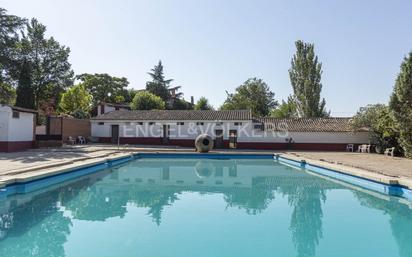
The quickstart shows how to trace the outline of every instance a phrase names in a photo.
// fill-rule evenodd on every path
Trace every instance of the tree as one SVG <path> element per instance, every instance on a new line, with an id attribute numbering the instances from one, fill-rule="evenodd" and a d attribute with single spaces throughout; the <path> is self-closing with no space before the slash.
<path id="1" fill-rule="evenodd" d="M 235 90 L 234 94 L 227 93 L 227 98 L 221 108 L 223 110 L 250 109 L 254 115 L 259 116 L 267 116 L 273 108 L 277 107 L 277 103 L 274 99 L 274 94 L 263 80 L 255 78 L 250 78 Z"/>
<path id="2" fill-rule="evenodd" d="M 329 116 L 325 109 L 326 102 L 325 99 L 320 100 L 320 95 L 322 88 L 321 80 L 322 70 L 322 64 L 318 62 L 318 58 L 314 52 L 314 45 L 299 40 L 295 44 L 297 50 L 292 60 L 289 72 L 290 79 L 294 93 L 293 97 L 299 117 L 320 117 Z"/>
<path id="3" fill-rule="evenodd" d="M 93 97 L 93 104 L 96 105 L 100 102 L 117 103 L 126 99 L 128 94 L 127 87 L 129 83 L 127 79 L 123 77 L 121 78 L 111 76 L 107 74 L 82 74 L 75 77 L 79 79 L 88 91 Z"/>
<path id="4" fill-rule="evenodd" d="M 0 104 L 14 105 L 16 96 L 16 90 L 11 86 L 5 83 L 1 83 L 0 81 Z"/>
<path id="5" fill-rule="evenodd" d="M 390 108 L 392 112 L 400 133 L 399 141 L 400 145 L 403 149 L 406 157 L 412 158 L 412 52 L 410 52 L 409 56 L 405 57 L 403 62 L 401 66 L 400 72 L 397 78 L 392 95 L 390 99 Z"/>
<path id="6" fill-rule="evenodd" d="M 173 100 L 169 102 L 169 104 L 168 109 L 175 110 L 193 110 L 193 106 L 189 101 L 188 103 L 185 99 L 175 98 Z"/>
<path id="7" fill-rule="evenodd" d="M 27 66 L 30 66 L 30 85 L 26 84 L 25 87 L 29 87 L 32 89 L 28 91 L 18 90 L 18 99 L 20 94 L 34 94 L 34 108 L 37 109 L 42 101 L 48 101 L 52 97 L 57 102 L 59 96 L 65 89 L 73 84 L 73 72 L 68 61 L 70 50 L 68 47 L 62 46 L 52 37 L 48 38 L 45 37 L 46 27 L 40 23 L 36 19 L 32 19 L 26 27 L 27 33 L 23 33 L 23 37 L 18 44 L 18 62 L 20 63 L 15 73 L 16 77 L 21 77 L 22 70 L 28 71 Z M 28 96 L 20 96 L 20 98 L 31 98 Z"/>
<path id="8" fill-rule="evenodd" d="M 376 145 L 377 151 L 378 152 L 382 153 L 385 148 L 393 147 L 397 147 L 397 140 L 399 136 L 397 131 L 395 122 L 391 114 L 388 106 L 381 104 L 377 104 L 373 105 L 369 105 L 360 109 L 354 117 L 351 122 L 352 127 L 356 130 L 368 128 L 369 132 L 369 136 L 372 143 Z"/>
<path id="9" fill-rule="evenodd" d="M 161 61 L 159 60 L 158 64 L 154 66 L 154 68 L 148 73 L 151 77 L 152 79 L 153 80 L 146 83 L 146 90 L 155 95 L 160 96 L 163 101 L 168 102 L 171 96 L 169 90 L 170 83 L 174 80 L 172 79 L 165 79 L 163 72 L 163 66 Z M 179 98 L 182 94 L 178 94 L 175 98 Z"/>
<path id="10" fill-rule="evenodd" d="M 86 114 L 90 111 L 92 104 L 92 97 L 86 89 L 83 84 L 79 84 L 70 88 L 63 94 L 59 105 L 59 109 L 64 113 L 69 114 L 78 118 L 85 118 Z"/>
<path id="11" fill-rule="evenodd" d="M 297 118 L 296 104 L 295 103 L 292 96 L 289 96 L 287 102 L 283 100 L 282 99 L 282 104 L 278 106 L 279 107 L 275 109 L 271 112 L 270 116 L 277 118 Z"/>
<path id="12" fill-rule="evenodd" d="M 208 99 L 202 96 L 197 102 L 194 107 L 195 110 L 212 110 L 214 109 L 213 106 L 210 105 Z"/>
<path id="13" fill-rule="evenodd" d="M 20 41 L 19 33 L 20 29 L 22 29 L 26 21 L 20 17 L 12 15 L 8 15 L 6 10 L 0 7 L 0 83 L 6 83 L 11 84 L 10 77 L 10 70 L 13 70 L 13 66 L 15 65 L 15 57 L 17 48 L 16 44 Z"/>
<path id="14" fill-rule="evenodd" d="M 146 91 L 139 91 L 141 92 L 137 92 L 130 106 L 134 110 L 151 110 L 155 109 L 157 110 L 161 110 L 165 109 L 165 104 L 163 100 L 158 96 Z"/>
<path id="15" fill-rule="evenodd" d="M 19 72 L 18 85 L 16 91 L 17 96 L 16 99 L 16 106 L 32 109 L 35 109 L 35 99 L 34 90 L 32 84 L 32 76 L 31 78 L 32 71 L 30 62 L 24 61 L 21 68 Z"/>
<path id="16" fill-rule="evenodd" d="M 124 103 L 128 103 L 132 102 L 132 101 L 134 97 L 138 91 L 138 90 L 132 88 L 130 89 L 129 90 L 128 88 L 127 93 L 124 98 Z"/>

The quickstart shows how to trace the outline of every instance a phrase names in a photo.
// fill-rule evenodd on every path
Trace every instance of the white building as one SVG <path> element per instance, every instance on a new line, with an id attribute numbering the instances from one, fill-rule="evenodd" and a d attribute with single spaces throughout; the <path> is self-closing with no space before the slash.
<path id="1" fill-rule="evenodd" d="M 127 144 L 161 144 L 193 147 L 195 138 L 200 134 L 206 133 L 213 137 L 216 148 L 267 149 L 324 150 L 345 150 L 347 144 L 363 144 L 369 142 L 368 131 L 353 131 L 350 125 L 350 118 L 279 119 L 273 118 L 254 118 L 249 110 L 208 111 L 178 110 L 146 111 L 132 111 L 120 110 L 103 114 L 91 119 L 92 136 L 98 138 L 99 142 Z"/>
<path id="2" fill-rule="evenodd" d="M 119 104 L 107 103 L 101 102 L 103 103 L 99 103 L 97 107 L 97 115 L 99 115 L 110 112 L 120 110 L 130 110 L 130 106 L 125 104 Z"/>
<path id="3" fill-rule="evenodd" d="M 7 152 L 18 151 L 28 149 L 34 147 L 35 137 L 36 111 L 28 109 L 17 107 L 5 105 L 0 105 L 0 152 Z"/>

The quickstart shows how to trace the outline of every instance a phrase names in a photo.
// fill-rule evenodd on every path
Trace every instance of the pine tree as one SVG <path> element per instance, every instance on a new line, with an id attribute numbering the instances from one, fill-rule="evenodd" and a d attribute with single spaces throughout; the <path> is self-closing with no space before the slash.
<path id="1" fill-rule="evenodd" d="M 305 43 L 299 40 L 295 44 L 297 50 L 292 60 L 289 72 L 290 79 L 294 93 L 293 98 L 295 102 L 297 112 L 299 117 L 320 117 L 329 116 L 325 109 L 326 104 L 325 99 L 320 100 L 320 95 L 322 88 L 321 80 L 322 70 L 322 64 L 318 62 L 318 58 L 315 54 L 313 44 Z"/>
<path id="2" fill-rule="evenodd" d="M 165 79 L 163 72 L 163 66 L 161 61 L 159 61 L 159 62 L 148 74 L 152 77 L 152 81 L 147 82 L 146 85 L 146 90 L 153 94 L 158 96 L 162 98 L 162 100 L 166 102 L 170 99 L 169 86 L 173 79 Z"/>
<path id="3" fill-rule="evenodd" d="M 406 56 L 401 66 L 401 68 L 394 87 L 393 93 L 390 100 L 390 107 L 398 127 L 400 133 L 399 142 L 400 145 L 403 149 L 406 157 L 412 158 L 412 51 L 407 58 Z"/>
<path id="4" fill-rule="evenodd" d="M 31 66 L 29 62 L 24 61 L 21 67 L 18 80 L 18 85 L 16 91 L 17 96 L 16 101 L 16 106 L 22 107 L 24 108 L 35 109 L 35 97 L 33 88 L 32 84 L 31 75 L 32 71 L 31 70 Z"/>

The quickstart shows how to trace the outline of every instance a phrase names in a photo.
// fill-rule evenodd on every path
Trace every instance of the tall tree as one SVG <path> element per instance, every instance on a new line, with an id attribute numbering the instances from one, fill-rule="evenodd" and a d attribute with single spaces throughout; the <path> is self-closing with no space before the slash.
<path id="1" fill-rule="evenodd" d="M 122 78 L 111 76 L 107 74 L 82 74 L 75 77 L 80 80 L 85 87 L 90 93 L 93 97 L 93 104 L 95 105 L 101 102 L 105 102 L 112 103 L 119 102 L 126 99 L 128 94 L 127 87 L 129 83 L 127 79 L 123 77 Z"/>
<path id="2" fill-rule="evenodd" d="M 165 109 L 165 104 L 163 100 L 158 96 L 146 91 L 140 91 L 136 93 L 134 98 L 131 104 L 130 105 L 133 110 L 151 110 L 155 109 L 157 110 L 161 110 Z"/>
<path id="3" fill-rule="evenodd" d="M 162 98 L 164 100 L 163 101 L 167 102 L 171 97 L 169 90 L 170 84 L 173 80 L 174 79 L 165 79 L 164 75 L 162 62 L 159 60 L 158 64 L 148 73 L 151 77 L 153 81 L 148 81 L 146 84 L 146 90 L 153 94 L 158 96 Z M 175 96 L 178 98 L 180 95 Z"/>
<path id="4" fill-rule="evenodd" d="M 92 97 L 89 93 L 85 88 L 84 84 L 79 84 L 70 88 L 62 95 L 61 100 L 59 105 L 59 109 L 64 113 L 72 115 L 82 113 L 87 113 L 90 111 L 92 104 Z"/>
<path id="5" fill-rule="evenodd" d="M 277 102 L 274 99 L 274 94 L 263 80 L 255 78 L 250 78 L 240 86 L 236 88 L 235 93 L 227 93 L 227 98 L 221 108 L 223 110 L 250 109 L 254 115 L 259 116 L 267 116 L 270 112 L 273 109 L 277 106 Z"/>
<path id="6" fill-rule="evenodd" d="M 15 57 L 17 48 L 16 44 L 20 41 L 19 32 L 23 27 L 25 23 L 25 20 L 19 17 L 12 15 L 8 15 L 6 10 L 0 7 L 0 83 L 8 82 L 10 85 L 10 70 L 13 70 L 13 66 L 15 65 Z"/>
<path id="7" fill-rule="evenodd" d="M 202 96 L 202 98 L 201 96 L 195 105 L 194 108 L 196 110 L 212 110 L 214 109 L 213 106 L 210 105 L 208 100 L 207 98 Z"/>
<path id="8" fill-rule="evenodd" d="M 35 109 L 35 97 L 33 88 L 32 84 L 32 80 L 31 73 L 32 75 L 31 63 L 26 61 L 24 61 L 19 72 L 18 85 L 16 91 L 17 96 L 16 101 L 16 106 L 18 106 L 31 109 Z"/>
<path id="9" fill-rule="evenodd" d="M 314 44 L 305 43 L 299 40 L 295 43 L 296 47 L 296 52 L 292 60 L 289 72 L 290 79 L 294 93 L 293 97 L 296 105 L 296 109 L 299 117 L 322 117 L 330 115 L 325 110 L 326 101 L 320 97 L 322 86 L 321 82 L 322 68 L 322 64 L 318 62 L 318 58 L 315 54 L 314 49 Z"/>
<path id="10" fill-rule="evenodd" d="M 57 98 L 65 89 L 73 84 L 73 72 L 71 69 L 71 65 L 68 60 L 70 50 L 68 47 L 62 46 L 52 37 L 48 38 L 45 37 L 46 27 L 35 19 L 32 18 L 26 29 L 28 31 L 23 36 L 19 46 L 19 53 L 20 59 L 24 62 L 29 62 L 31 67 L 31 86 L 33 90 L 35 98 L 34 105 L 37 109 L 42 101 L 49 101 L 52 97 L 57 104 Z"/>
<path id="11" fill-rule="evenodd" d="M 394 88 L 393 93 L 390 100 L 390 107 L 396 122 L 397 122 L 400 134 L 399 141 L 400 145 L 403 149 L 406 157 L 412 158 L 412 52 L 410 52 L 401 65 L 400 72 L 396 80 Z"/>

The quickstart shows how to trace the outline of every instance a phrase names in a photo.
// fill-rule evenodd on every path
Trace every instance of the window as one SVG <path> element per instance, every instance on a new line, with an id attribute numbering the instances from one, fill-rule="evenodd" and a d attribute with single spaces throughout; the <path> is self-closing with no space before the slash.
<path id="1" fill-rule="evenodd" d="M 224 123 L 220 122 L 217 122 L 216 125 L 218 126 L 220 126 Z"/>
<path id="2" fill-rule="evenodd" d="M 17 119 L 20 118 L 20 112 L 16 111 L 13 111 L 12 116 L 12 117 Z"/>
<path id="3" fill-rule="evenodd" d="M 143 122 L 137 122 L 137 125 L 143 125 Z"/>
<path id="4" fill-rule="evenodd" d="M 204 124 L 204 122 L 197 122 L 196 125 L 201 126 L 205 125 Z"/>
<path id="5" fill-rule="evenodd" d="M 151 126 L 155 124 L 154 122 L 149 122 L 150 127 Z"/>
<path id="6" fill-rule="evenodd" d="M 180 125 L 184 125 L 184 122 L 177 122 L 177 125 L 182 126 Z"/>
<path id="7" fill-rule="evenodd" d="M 254 127 L 254 129 L 259 130 L 264 130 L 264 128 L 263 124 L 255 124 Z"/>
<path id="8" fill-rule="evenodd" d="M 237 126 L 242 126 L 242 122 L 235 122 L 234 125 Z"/>
<path id="9" fill-rule="evenodd" d="M 104 125 L 104 122 L 98 122 L 98 125 Z"/>

